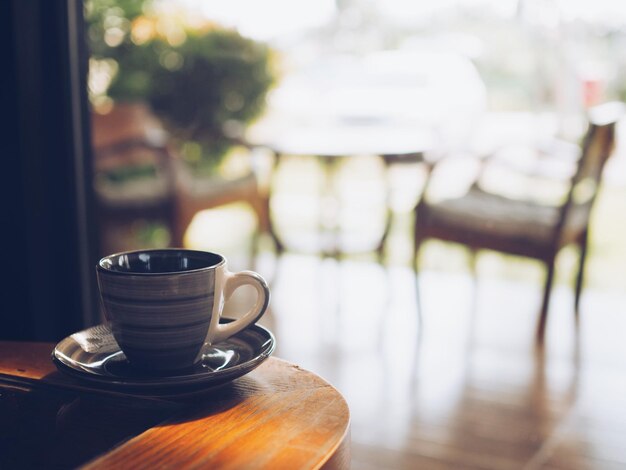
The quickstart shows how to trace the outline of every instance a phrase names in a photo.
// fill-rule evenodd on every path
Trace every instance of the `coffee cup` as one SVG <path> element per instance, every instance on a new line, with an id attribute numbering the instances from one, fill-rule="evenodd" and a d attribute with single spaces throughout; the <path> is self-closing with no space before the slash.
<path id="1" fill-rule="evenodd" d="M 269 304 L 270 296 L 268 285 L 260 275 L 252 271 L 228 272 L 226 257 L 216 253 L 184 249 L 157 249 L 132 251 L 109 255 L 101 259 L 96 267 L 98 284 L 104 315 L 118 344 L 132 366 L 138 369 L 154 371 L 173 371 L 191 367 L 202 359 L 203 347 L 225 340 L 253 324 L 264 314 Z M 250 310 L 238 319 L 227 323 L 220 323 L 224 304 L 238 287 L 250 284 L 256 291 L 256 301 Z"/>

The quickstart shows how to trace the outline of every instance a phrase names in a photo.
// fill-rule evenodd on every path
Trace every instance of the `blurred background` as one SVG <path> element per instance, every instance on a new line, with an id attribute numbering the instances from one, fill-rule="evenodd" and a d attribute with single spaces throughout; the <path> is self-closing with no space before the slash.
<path id="1" fill-rule="evenodd" d="M 134 137 L 164 141 L 170 148 L 180 184 L 200 193 L 212 178 L 232 180 L 254 171 L 263 198 L 272 179 L 272 218 L 284 244 L 301 251 L 316 251 L 312 233 L 319 227 L 320 191 L 325 192 L 323 163 L 312 156 L 324 142 L 334 141 L 344 150 L 354 134 L 384 126 L 428 137 L 415 143 L 415 149 L 437 155 L 456 153 L 483 155 L 505 144 L 532 145 L 552 135 L 577 143 L 584 130 L 586 108 L 624 95 L 623 16 L 612 2 L 581 3 L 548 1 L 450 1 L 434 7 L 398 2 L 353 1 L 337 2 L 275 2 L 261 7 L 243 2 L 147 1 L 98 1 L 85 3 L 91 54 L 88 93 L 94 110 L 94 142 L 97 150 Z M 198 213 L 193 225 L 175 228 L 139 216 L 123 233 L 104 234 L 107 252 L 136 245 L 166 246 L 173 243 L 221 245 L 244 243 L 257 228 L 244 211 L 220 209 Z M 359 158 L 341 160 L 338 187 L 345 199 L 355 194 L 356 206 L 339 221 L 367 240 L 351 240 L 357 252 L 376 242 L 387 203 L 385 172 L 377 168 L 378 160 L 361 145 Z M 148 205 L 141 198 L 157 198 L 168 191 L 166 175 L 151 167 L 153 156 L 118 157 L 111 151 L 97 163 L 95 186 L 100 196 L 112 205 Z M 621 251 L 619 227 L 596 230 L 594 263 L 602 263 L 602 269 L 590 270 L 590 281 L 599 286 L 622 282 L 609 261 Z M 409 165 L 393 173 L 391 205 L 398 216 L 393 224 L 408 223 L 401 215 L 411 211 L 420 193 L 420 168 Z M 621 163 L 619 147 L 609 164 L 599 211 L 606 205 L 619 212 Z M 266 147 L 297 151 L 270 177 L 272 160 L 260 150 Z M 409 263 L 400 230 L 387 257 L 396 263 Z M 234 232 L 210 229 L 213 214 L 241 225 Z M 126 111 L 126 119 L 138 122 L 139 130 L 119 124 L 117 117 Z M 600 227 L 612 218 L 597 216 Z M 345 129 L 349 135 L 346 143 L 340 134 Z M 237 244 L 232 255 L 243 252 Z M 399 132 L 391 138 L 406 137 Z"/>
<path id="2" fill-rule="evenodd" d="M 434 200 L 459 197 L 471 188 L 487 156 L 505 152 L 509 166 L 480 173 L 482 185 L 509 198 L 562 204 L 569 179 L 554 183 L 514 173 L 534 166 L 538 148 L 553 138 L 577 156 L 587 129 L 589 109 L 607 101 L 626 100 L 626 10 L 616 1 L 500 0 L 450 0 L 428 3 L 403 0 L 265 0 L 86 0 L 84 5 L 89 54 L 88 90 L 91 116 L 96 217 L 100 254 L 144 247 L 182 246 L 225 253 L 232 270 L 255 269 L 270 281 L 272 292 L 271 312 L 260 321 L 277 335 L 277 356 L 294 361 L 328 379 L 345 395 L 352 411 L 353 468 L 581 468 L 626 468 L 625 362 L 626 260 L 626 162 L 620 122 L 589 220 L 589 241 L 578 324 L 575 320 L 573 284 L 580 256 L 576 246 L 567 246 L 557 255 L 545 344 L 538 348 L 534 334 L 546 271 L 540 262 L 483 250 L 475 260 L 464 246 L 430 239 L 420 251 L 419 271 L 414 251 L 416 208 L 427 192 Z M 244 289 L 227 306 L 228 315 L 235 316 L 251 298 Z"/>

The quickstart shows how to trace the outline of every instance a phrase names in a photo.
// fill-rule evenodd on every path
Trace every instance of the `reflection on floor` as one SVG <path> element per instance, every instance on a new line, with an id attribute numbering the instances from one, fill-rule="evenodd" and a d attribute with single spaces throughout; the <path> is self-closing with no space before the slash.
<path id="1" fill-rule="evenodd" d="M 626 294 L 587 290 L 583 295 L 580 335 L 576 336 L 572 313 L 572 291 L 565 286 L 555 288 L 544 352 L 533 348 L 533 333 L 540 300 L 541 286 L 529 283 L 483 279 L 475 286 L 468 275 L 425 271 L 419 278 L 423 312 L 419 318 L 416 305 L 415 275 L 408 267 L 384 267 L 368 261 L 340 261 L 288 254 L 277 260 L 261 257 L 255 268 L 271 281 L 273 296 L 270 313 L 261 321 L 276 334 L 278 346 L 275 354 L 321 375 L 343 392 L 351 408 L 353 464 L 354 469 L 613 469 L 626 467 Z M 247 295 L 243 292 L 228 306 L 231 311 L 239 310 Z"/>

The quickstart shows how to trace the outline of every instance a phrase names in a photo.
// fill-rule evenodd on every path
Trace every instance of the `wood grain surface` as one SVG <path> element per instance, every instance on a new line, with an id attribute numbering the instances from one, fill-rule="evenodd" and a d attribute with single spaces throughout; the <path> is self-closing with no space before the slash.
<path id="1" fill-rule="evenodd" d="M 288 362 L 275 358 L 270 358 L 250 374 L 177 407 L 168 418 L 86 464 L 85 468 L 188 468 L 192 467 L 229 468 L 299 468 L 348 468 L 350 463 L 349 410 L 343 397 L 328 383 L 316 375 Z M 70 388 L 75 387 L 77 382 L 57 372 L 50 360 L 51 344 L 0 343 L 0 375 L 35 379 L 38 383 Z"/>

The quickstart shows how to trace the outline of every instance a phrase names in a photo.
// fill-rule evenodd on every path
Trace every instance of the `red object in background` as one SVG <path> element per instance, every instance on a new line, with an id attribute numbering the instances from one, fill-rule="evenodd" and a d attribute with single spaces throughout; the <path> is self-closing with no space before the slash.
<path id="1" fill-rule="evenodd" d="M 584 78 L 582 84 L 583 82 L 583 101 L 585 108 L 591 107 L 601 103 L 604 95 L 604 84 L 600 77 L 591 77 L 589 78 Z"/>

